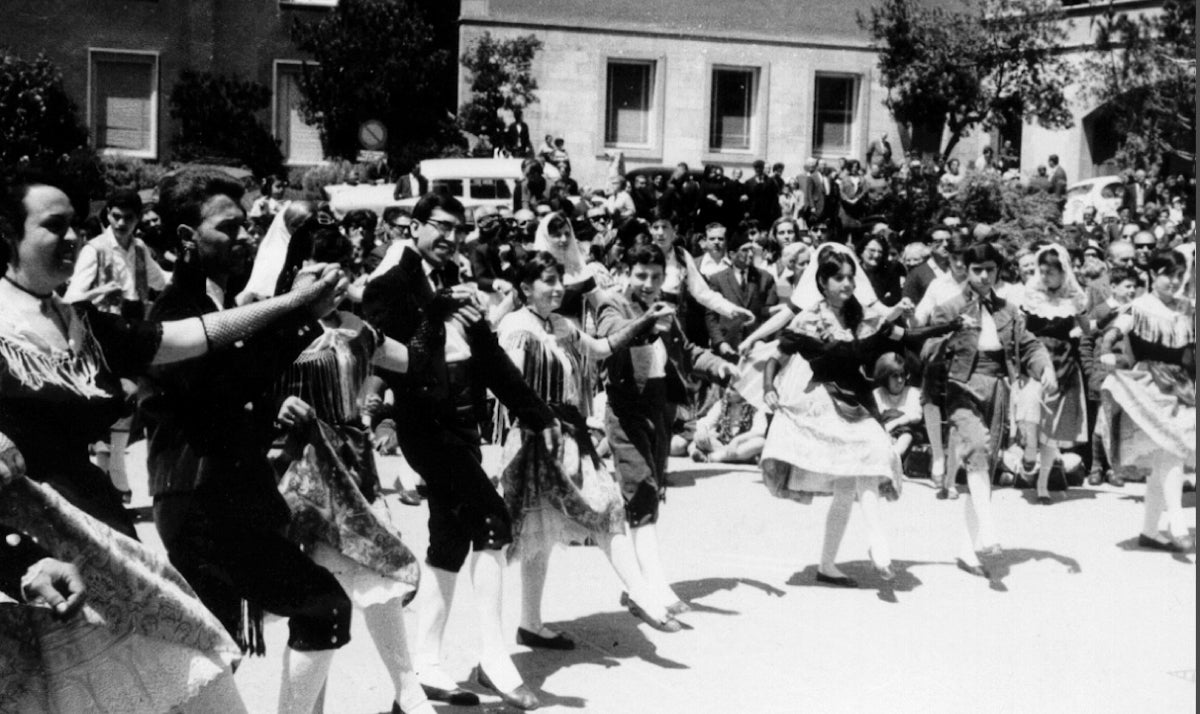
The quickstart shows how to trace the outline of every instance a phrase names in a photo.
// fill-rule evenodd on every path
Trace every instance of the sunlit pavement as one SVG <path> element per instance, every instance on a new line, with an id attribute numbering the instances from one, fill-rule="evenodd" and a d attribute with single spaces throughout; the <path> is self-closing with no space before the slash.
<path id="1" fill-rule="evenodd" d="M 890 584 L 879 580 L 870 564 L 862 523 L 854 511 L 838 564 L 861 584 L 858 590 L 830 588 L 814 582 L 828 498 L 806 506 L 771 498 L 754 468 L 705 466 L 673 458 L 670 490 L 659 527 L 665 563 L 677 590 L 696 609 L 682 618 L 692 628 L 672 635 L 652 630 L 618 606 L 621 585 L 597 547 L 562 547 L 552 557 L 544 604 L 545 620 L 577 641 L 574 652 L 550 652 L 511 645 L 515 664 L 543 703 L 540 711 L 615 714 L 648 712 L 1195 712 L 1196 558 L 1136 550 L 1144 485 L 1071 489 L 1048 507 L 1032 504 L 1028 493 L 1005 488 L 994 496 L 1004 555 L 984 560 L 994 573 L 991 583 L 956 570 L 954 557 L 963 527 L 963 501 L 938 501 L 926 482 L 907 483 L 900 501 L 883 507 L 897 575 Z M 359 617 L 354 622 L 351 642 L 335 657 L 324 709 L 329 714 L 390 712 L 393 686 Z M 251 712 L 275 712 L 287 623 L 272 617 L 267 626 L 268 656 L 245 661 L 237 678 Z M 476 661 L 475 615 L 468 587 L 459 587 L 446 638 L 445 665 L 451 676 L 465 678 Z M 393 493 L 387 503 L 411 548 L 424 557 L 427 508 L 400 505 Z M 515 564 L 506 576 L 505 630 L 514 636 L 519 617 L 520 577 Z M 129 452 L 136 506 L 145 506 L 144 443 Z M 436 706 L 440 712 L 503 711 L 499 698 L 484 694 L 482 708 Z M 391 456 L 380 463 L 385 486 L 405 465 Z M 1195 527 L 1195 494 L 1184 495 L 1188 526 Z M 147 543 L 159 544 L 151 522 L 138 527 Z"/>

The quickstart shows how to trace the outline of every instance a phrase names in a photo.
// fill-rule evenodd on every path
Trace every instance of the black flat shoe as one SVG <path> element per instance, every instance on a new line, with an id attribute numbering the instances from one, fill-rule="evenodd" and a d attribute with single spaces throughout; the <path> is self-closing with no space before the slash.
<path id="1" fill-rule="evenodd" d="M 421 504 L 422 498 L 418 492 L 413 490 L 401 490 L 398 496 L 399 501 L 404 505 L 413 506 L 418 506 Z"/>
<path id="2" fill-rule="evenodd" d="M 968 574 L 990 580 L 991 576 L 989 571 L 981 565 L 969 565 L 961 559 L 957 559 L 957 567 Z"/>
<path id="3" fill-rule="evenodd" d="M 524 628 L 518 627 L 516 638 L 518 644 L 531 647 L 554 650 L 572 650 L 576 647 L 574 642 L 563 634 L 558 632 L 554 637 L 545 637 L 536 632 Z"/>
<path id="4" fill-rule="evenodd" d="M 840 587 L 851 588 L 858 588 L 858 583 L 850 577 L 844 576 L 833 576 L 827 575 L 817 570 L 816 581 L 819 583 Z"/>
<path id="5" fill-rule="evenodd" d="M 663 620 L 657 620 L 649 615 L 643 608 L 630 598 L 626 592 L 622 592 L 620 599 L 620 604 L 628 609 L 630 613 L 658 631 L 673 633 L 681 631 L 683 628 L 682 624 L 674 618 L 672 614 L 668 612 L 667 617 Z"/>
<path id="6" fill-rule="evenodd" d="M 1053 502 L 1050 496 L 1037 496 L 1037 504 L 1045 506 L 1052 505 Z"/>
<path id="7" fill-rule="evenodd" d="M 1164 552 L 1177 553 L 1181 553 L 1185 552 L 1184 544 L 1174 539 L 1170 541 L 1162 541 L 1143 534 L 1139 534 L 1137 544 L 1139 548 Z"/>
<path id="8" fill-rule="evenodd" d="M 1125 486 L 1125 479 L 1118 473 L 1114 470 L 1111 470 L 1107 473 L 1108 481 L 1112 486 L 1119 488 Z"/>
<path id="9" fill-rule="evenodd" d="M 997 486 L 1000 487 L 1005 488 L 1014 486 L 1016 479 L 1015 475 L 1008 471 L 1002 471 L 999 475 L 997 481 Z"/>
<path id="10" fill-rule="evenodd" d="M 528 687 L 523 683 L 510 692 L 503 692 L 498 689 L 478 664 L 471 673 L 471 679 L 483 687 L 497 694 L 505 703 L 522 710 L 535 710 L 540 706 L 540 702 Z"/>
<path id="11" fill-rule="evenodd" d="M 480 702 L 478 695 L 458 687 L 449 690 L 422 684 L 422 688 L 428 700 L 446 703 L 457 706 L 478 706 Z"/>

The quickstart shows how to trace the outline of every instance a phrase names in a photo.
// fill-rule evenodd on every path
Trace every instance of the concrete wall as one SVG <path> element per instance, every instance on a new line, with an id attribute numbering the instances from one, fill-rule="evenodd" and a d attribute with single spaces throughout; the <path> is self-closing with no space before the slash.
<path id="1" fill-rule="evenodd" d="M 735 43 L 639 34 L 492 25 L 464 21 L 459 34 L 462 48 L 487 31 L 499 39 L 534 33 L 545 43 L 532 68 L 539 85 L 538 102 L 524 112 L 536 147 L 547 133 L 564 139 L 576 178 L 582 186 L 602 187 L 608 162 L 604 155 L 605 75 L 608 59 L 649 59 L 658 62 L 658 79 L 665 82 L 657 107 L 662 113 L 661 138 L 651 150 L 626 152 L 626 166 L 716 163 L 748 170 L 754 159 L 785 162 L 787 175 L 798 172 L 804 159 L 812 155 L 814 87 L 817 72 L 855 75 L 859 80 L 857 113 L 849 156 L 862 158 L 871 139 L 886 131 L 895 150 L 900 151 L 898 132 L 883 103 L 886 93 L 875 81 L 875 57 L 867 48 L 790 45 L 775 42 Z M 707 151 L 712 65 L 758 66 L 759 72 L 760 133 L 751 152 L 714 154 Z M 460 102 L 469 95 L 468 78 L 460 73 Z"/>

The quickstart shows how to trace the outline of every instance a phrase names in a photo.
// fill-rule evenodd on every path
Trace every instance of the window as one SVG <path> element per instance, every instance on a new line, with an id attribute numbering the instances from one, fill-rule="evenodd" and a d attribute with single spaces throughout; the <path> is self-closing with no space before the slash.
<path id="1" fill-rule="evenodd" d="M 750 68 L 714 68 L 712 76 L 711 109 L 709 143 L 709 150 L 714 152 L 727 151 L 750 151 L 752 147 L 752 131 L 755 115 L 757 84 L 757 70 Z"/>
<path id="2" fill-rule="evenodd" d="M 306 123 L 299 109 L 301 100 L 300 82 L 302 75 L 302 68 L 299 63 L 277 62 L 275 81 L 275 104 L 273 124 L 275 136 L 281 142 L 281 149 L 288 164 L 298 165 L 319 163 L 324 156 L 317 127 Z"/>
<path id="3" fill-rule="evenodd" d="M 97 146 L 102 152 L 123 154 L 144 158 L 157 158 L 158 68 L 158 57 L 154 54 L 113 51 L 91 51 L 90 56 L 89 101 L 89 125 Z"/>
<path id="4" fill-rule="evenodd" d="M 853 153 L 852 148 L 857 99 L 857 78 L 852 76 L 817 75 L 815 85 L 813 150 L 815 155 L 845 155 Z"/>
<path id="5" fill-rule="evenodd" d="M 609 61 L 607 66 L 605 140 L 605 146 L 647 146 L 651 144 L 651 127 L 654 99 L 655 61 Z"/>
<path id="6" fill-rule="evenodd" d="M 440 191 L 444 191 L 453 196 L 463 196 L 463 181 L 460 179 L 440 179 L 431 182 L 430 191 L 435 192 Z"/>
<path id="7" fill-rule="evenodd" d="M 490 200 L 507 199 L 512 199 L 512 194 L 508 184 L 505 179 L 469 179 L 471 198 L 476 199 L 486 199 Z"/>

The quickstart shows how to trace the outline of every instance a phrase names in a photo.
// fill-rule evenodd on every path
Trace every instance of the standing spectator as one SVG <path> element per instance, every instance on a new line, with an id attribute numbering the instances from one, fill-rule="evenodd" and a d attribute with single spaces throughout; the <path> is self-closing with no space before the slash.
<path id="1" fill-rule="evenodd" d="M 874 140 L 869 144 L 866 155 L 866 159 L 868 166 L 880 166 L 885 173 L 893 168 L 893 157 L 892 148 L 888 139 L 888 135 L 885 131 L 878 139 Z"/>
<path id="2" fill-rule="evenodd" d="M 406 198 L 418 198 L 428 192 L 428 180 L 421 174 L 419 162 L 414 162 L 409 173 L 399 177 L 393 195 L 393 200 L 400 200 Z"/>
<path id="3" fill-rule="evenodd" d="M 934 280 L 947 272 L 950 266 L 950 255 L 948 249 L 948 243 L 951 238 L 951 231 L 943 226 L 938 226 L 932 230 L 927 241 L 930 248 L 930 253 L 927 261 L 909 270 L 902 294 L 915 304 L 919 304 L 929 286 Z"/>
<path id="4" fill-rule="evenodd" d="M 1122 206 L 1129 209 L 1132 218 L 1139 219 L 1146 204 L 1157 202 L 1157 196 L 1153 189 L 1148 185 L 1146 171 L 1138 168 L 1133 174 L 1126 186 Z"/>
<path id="5" fill-rule="evenodd" d="M 727 250 L 726 229 L 722 224 L 714 222 L 706 226 L 704 239 L 702 244 L 704 252 L 699 264 L 699 269 L 702 275 L 711 282 L 713 276 L 729 267 L 732 263 Z"/>
<path id="6" fill-rule="evenodd" d="M 1098 303 L 1092 303 L 1087 316 L 1088 329 L 1081 342 L 1080 349 L 1086 381 L 1087 414 L 1090 427 L 1091 448 L 1088 452 L 1088 484 L 1099 487 L 1105 480 L 1118 488 L 1124 485 L 1122 474 L 1112 469 L 1108 454 L 1103 440 L 1097 436 L 1105 431 L 1098 422 L 1101 386 L 1108 372 L 1099 362 L 1099 355 L 1096 350 L 1098 340 L 1118 316 L 1127 312 L 1138 288 L 1138 276 L 1128 268 L 1116 267 L 1110 271 L 1109 278 L 1111 289 L 1107 298 Z M 1130 369 L 1134 365 L 1127 338 L 1113 340 L 1111 348 L 1117 369 Z"/>
<path id="7" fill-rule="evenodd" d="M 1059 164 L 1059 158 L 1057 154 L 1051 154 L 1048 158 L 1048 162 L 1051 175 L 1051 192 L 1060 199 L 1065 199 L 1068 181 L 1068 178 L 1064 168 Z"/>
<path id="8" fill-rule="evenodd" d="M 1045 165 L 1038 165 L 1036 168 L 1036 173 L 1030 177 L 1027 186 L 1027 192 L 1032 193 L 1049 193 L 1052 189 L 1052 182 Z"/>
<path id="9" fill-rule="evenodd" d="M 946 170 L 939 179 L 938 191 L 941 196 L 946 199 L 950 199 L 957 195 L 959 185 L 962 181 L 964 177 L 960 172 L 960 161 L 957 159 L 951 159 L 946 166 Z"/>
<path id="10" fill-rule="evenodd" d="M 622 176 L 613 176 L 609 180 L 606 192 L 606 200 L 605 205 L 610 215 L 619 223 L 636 216 L 637 210 L 636 204 L 628 189 L 628 181 Z"/>
<path id="11" fill-rule="evenodd" d="M 715 164 L 705 166 L 700 188 L 701 199 L 699 219 L 702 224 L 707 225 L 717 221 L 727 225 L 727 214 L 726 203 L 729 198 L 726 188 L 730 183 L 724 176 L 722 167 Z"/>
<path id="12" fill-rule="evenodd" d="M 801 187 L 800 192 L 803 197 L 802 206 L 802 216 L 808 226 L 820 221 L 824 212 L 826 195 L 823 179 L 818 170 L 818 163 L 816 159 L 810 158 L 804 162 L 804 171 L 799 178 Z"/>
<path id="13" fill-rule="evenodd" d="M 1000 154 L 996 162 L 996 168 L 1002 173 L 1015 170 L 1019 171 L 1020 165 L 1019 156 L 1011 140 L 1005 140 L 1002 142 Z"/>
<path id="14" fill-rule="evenodd" d="M 286 204 L 283 198 L 289 182 L 284 178 L 274 175 L 270 175 L 264 178 L 262 185 L 262 195 L 252 203 L 248 218 L 264 228 L 270 223 L 275 214 L 282 210 Z"/>
<path id="15" fill-rule="evenodd" d="M 974 170 L 978 172 L 997 170 L 995 165 L 994 154 L 994 150 L 990 145 L 983 148 L 981 155 L 973 162 Z"/>
<path id="16" fill-rule="evenodd" d="M 712 275 L 709 280 L 714 290 L 731 303 L 747 310 L 753 314 L 753 320 L 724 317 L 711 309 L 706 311 L 706 321 L 711 349 L 727 359 L 736 360 L 738 346 L 743 338 L 761 324 L 770 310 L 779 300 L 772 274 L 754 266 L 755 244 L 743 236 L 735 235 L 731 261 L 729 267 Z"/>
<path id="17" fill-rule="evenodd" d="M 760 225 L 770 225 L 780 214 L 779 197 L 780 187 L 774 180 L 765 174 L 765 162 L 760 159 L 753 163 L 754 175 L 745 182 L 748 199 L 746 203 L 748 217 L 758 220 Z"/>
<path id="18" fill-rule="evenodd" d="M 560 177 L 557 182 L 561 184 L 564 191 L 568 196 L 580 196 L 580 189 L 578 183 L 571 177 L 571 166 L 569 162 L 563 162 L 557 166 L 560 173 Z"/>
<path id="19" fill-rule="evenodd" d="M 860 174 L 860 163 L 856 160 L 852 159 L 846 162 L 844 174 L 838 180 L 839 205 L 838 222 L 843 240 L 847 240 L 852 243 L 857 240 L 862 230 L 862 224 L 861 220 L 865 215 L 866 204 L 865 203 L 866 187 Z"/>
<path id="20" fill-rule="evenodd" d="M 823 211 L 812 227 L 824 224 L 830 236 L 835 239 L 838 233 L 837 222 L 840 209 L 839 189 L 834 168 L 823 159 L 818 161 L 818 170 L 824 196 Z M 815 242 L 818 246 L 821 241 Z"/>
<path id="21" fill-rule="evenodd" d="M 1104 226 L 1097 221 L 1097 209 L 1093 206 L 1086 206 L 1082 211 L 1080 223 L 1078 225 L 1080 230 L 1084 235 L 1085 240 L 1089 239 L 1093 240 L 1102 245 L 1108 242 L 1108 240 Z"/>
<path id="22" fill-rule="evenodd" d="M 902 297 L 902 287 L 901 283 L 902 269 L 892 261 L 889 252 L 889 238 L 892 234 L 889 228 L 884 231 L 873 234 L 864 239 L 859 252 L 863 273 L 870 283 L 880 303 L 889 308 L 899 303 Z"/>
<path id="23" fill-rule="evenodd" d="M 533 149 L 528 125 L 523 120 L 523 111 L 516 107 L 513 111 L 513 122 L 506 128 L 504 144 L 511 156 L 518 158 L 525 158 L 531 155 Z"/>

